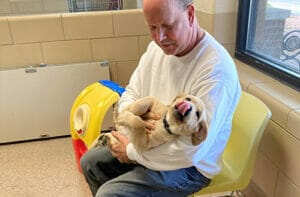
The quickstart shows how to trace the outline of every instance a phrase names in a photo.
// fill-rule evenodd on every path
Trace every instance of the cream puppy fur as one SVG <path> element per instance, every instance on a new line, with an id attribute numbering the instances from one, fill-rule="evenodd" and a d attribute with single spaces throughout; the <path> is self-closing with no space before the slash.
<path id="1" fill-rule="evenodd" d="M 202 100 L 196 96 L 184 94 L 179 94 L 169 106 L 165 105 L 160 102 L 154 97 L 150 96 L 142 98 L 129 105 L 118 114 L 116 120 L 116 130 L 127 136 L 138 151 L 146 151 L 163 143 L 174 139 L 181 135 L 187 136 L 191 136 L 191 144 L 195 146 L 200 144 L 204 140 L 206 139 L 208 129 L 205 106 Z M 146 125 L 141 116 L 149 111 L 156 113 L 160 115 L 161 119 L 154 121 L 155 129 L 150 132 L 146 133 Z M 98 145 L 104 145 L 117 143 L 117 140 L 109 133 L 102 133 L 97 140 Z"/>

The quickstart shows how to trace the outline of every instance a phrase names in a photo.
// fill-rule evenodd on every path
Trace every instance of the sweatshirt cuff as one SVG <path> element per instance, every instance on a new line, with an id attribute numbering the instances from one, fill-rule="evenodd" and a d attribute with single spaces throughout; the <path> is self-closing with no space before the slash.
<path id="1" fill-rule="evenodd" d="M 136 152 L 136 151 L 132 143 L 129 143 L 126 148 L 126 153 L 128 158 L 133 161 L 137 161 L 136 160 L 134 152 Z"/>

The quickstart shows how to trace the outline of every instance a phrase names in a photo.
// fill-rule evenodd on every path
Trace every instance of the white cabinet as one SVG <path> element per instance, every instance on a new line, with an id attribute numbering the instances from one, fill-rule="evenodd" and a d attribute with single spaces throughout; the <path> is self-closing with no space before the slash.
<path id="1" fill-rule="evenodd" d="M 99 63 L 83 63 L 81 64 L 75 64 L 59 66 L 54 66 L 38 67 L 30 73 L 25 72 L 25 69 L 5 70 L 0 71 L 0 143 L 36 139 L 44 137 L 49 137 L 69 135 L 69 117 L 71 108 L 76 98 L 85 87 L 99 80 L 105 79 L 109 79 L 109 66 L 103 66 Z"/>

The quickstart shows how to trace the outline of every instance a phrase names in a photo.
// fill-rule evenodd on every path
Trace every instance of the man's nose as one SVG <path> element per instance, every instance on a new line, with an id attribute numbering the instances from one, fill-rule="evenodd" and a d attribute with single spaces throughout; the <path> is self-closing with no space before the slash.
<path id="1" fill-rule="evenodd" d="M 157 28 L 157 40 L 162 41 L 166 38 L 166 34 L 164 29 L 162 28 Z"/>

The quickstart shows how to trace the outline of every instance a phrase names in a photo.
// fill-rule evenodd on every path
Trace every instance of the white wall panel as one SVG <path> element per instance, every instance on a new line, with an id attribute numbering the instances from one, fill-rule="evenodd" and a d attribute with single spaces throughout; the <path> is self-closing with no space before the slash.
<path id="1" fill-rule="evenodd" d="M 45 136 L 50 137 L 65 135 L 69 134 L 69 114 L 74 101 L 80 92 L 87 86 L 102 79 L 109 79 L 109 66 L 100 66 L 100 63 L 84 63 L 80 64 L 75 64 L 59 66 L 54 66 L 40 67 L 36 68 L 36 72 L 26 74 L 25 69 L 5 70 L 0 71 L 0 143 L 24 140 L 35 139 Z"/>

